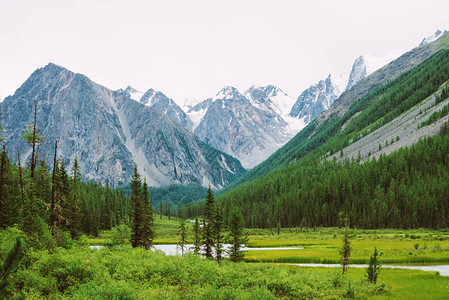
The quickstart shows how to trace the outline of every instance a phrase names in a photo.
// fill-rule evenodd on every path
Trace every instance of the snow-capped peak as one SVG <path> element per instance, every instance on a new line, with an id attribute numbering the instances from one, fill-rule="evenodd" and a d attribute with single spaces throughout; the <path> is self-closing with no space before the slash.
<path id="1" fill-rule="evenodd" d="M 124 90 L 123 89 L 119 89 L 118 91 L 123 93 L 132 99 L 137 101 L 141 101 L 140 100 L 144 94 L 144 93 L 137 90 L 130 86 L 126 86 L 128 87 Z"/>
<path id="2" fill-rule="evenodd" d="M 344 91 L 348 91 L 349 90 L 356 84 L 367 76 L 367 68 L 364 57 L 363 56 L 359 56 L 355 61 L 352 67 L 351 71 L 346 88 Z"/>
<path id="3" fill-rule="evenodd" d="M 231 86 L 225 86 L 219 91 L 215 97 L 215 99 L 227 99 L 236 98 L 240 96 L 242 96 L 241 95 L 237 89 Z"/>
<path id="4" fill-rule="evenodd" d="M 419 46 L 432 42 L 438 39 L 443 35 L 447 33 L 447 30 L 441 31 L 442 30 L 437 30 L 434 34 L 430 36 L 423 39 Z"/>
<path id="5" fill-rule="evenodd" d="M 296 100 L 285 93 L 281 89 L 277 87 L 272 85 L 262 86 L 255 86 L 255 85 L 251 87 L 244 93 L 246 97 L 251 103 L 253 105 L 259 108 L 266 109 L 272 109 L 278 114 L 283 117 L 288 115 Z"/>

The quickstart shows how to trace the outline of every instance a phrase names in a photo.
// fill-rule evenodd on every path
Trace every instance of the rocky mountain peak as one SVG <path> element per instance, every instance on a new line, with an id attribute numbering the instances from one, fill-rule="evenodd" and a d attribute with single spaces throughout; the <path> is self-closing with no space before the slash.
<path id="1" fill-rule="evenodd" d="M 421 46 L 428 43 L 432 42 L 438 39 L 449 31 L 446 30 L 442 31 L 441 30 L 437 30 L 434 34 L 430 36 L 423 39 L 419 45 L 420 46 Z"/>
<path id="2" fill-rule="evenodd" d="M 363 56 L 359 56 L 355 61 L 352 67 L 352 68 L 345 91 L 349 90 L 356 84 L 361 80 L 367 77 L 367 68 L 364 57 Z"/>
<path id="3" fill-rule="evenodd" d="M 242 97 L 242 96 L 238 90 L 234 87 L 229 86 L 225 86 L 218 92 L 215 98 L 218 99 L 230 99 Z"/>

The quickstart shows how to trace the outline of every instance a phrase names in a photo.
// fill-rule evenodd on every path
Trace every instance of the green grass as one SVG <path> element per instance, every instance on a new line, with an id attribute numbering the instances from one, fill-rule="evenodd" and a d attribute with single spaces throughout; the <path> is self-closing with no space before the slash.
<path id="1" fill-rule="evenodd" d="M 382 263 L 441 263 L 449 262 L 449 234 L 445 231 L 434 231 L 426 229 L 408 230 L 382 229 L 384 230 L 351 230 L 351 241 L 352 249 L 350 258 L 352 263 L 368 263 L 375 247 L 377 247 Z M 276 247 L 303 246 L 305 249 L 291 250 L 261 250 L 246 252 L 246 259 L 252 262 L 280 262 L 303 263 L 339 263 L 340 259 L 338 251 L 342 243 L 343 229 L 335 228 L 320 228 L 306 232 L 298 232 L 294 230 L 282 229 L 281 235 L 273 234 L 268 230 L 255 229 L 249 230 L 249 247 Z M 418 250 L 414 247 L 418 243 Z"/>
<path id="2" fill-rule="evenodd" d="M 385 283 L 389 288 L 389 292 L 382 295 L 374 295 L 369 298 L 372 299 L 449 299 L 449 277 L 443 277 L 438 275 L 434 272 L 428 272 L 417 270 L 391 269 L 385 268 L 381 270 L 379 277 L 379 283 Z M 318 268 L 291 266 L 282 266 L 280 267 L 296 269 L 296 268 L 305 272 L 311 272 L 325 276 L 332 274 L 338 275 L 341 271 L 339 268 Z M 353 281 L 363 281 L 366 270 L 357 268 L 350 268 L 347 276 Z"/>

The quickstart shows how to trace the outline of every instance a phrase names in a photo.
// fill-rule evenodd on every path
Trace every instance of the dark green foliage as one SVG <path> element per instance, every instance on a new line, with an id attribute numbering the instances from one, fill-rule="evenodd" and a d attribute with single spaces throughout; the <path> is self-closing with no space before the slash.
<path id="1" fill-rule="evenodd" d="M 387 123 L 437 90 L 449 77 L 449 50 L 442 50 L 421 64 L 406 72 L 397 78 L 383 85 L 376 88 L 355 102 L 343 116 L 332 115 L 320 125 L 316 119 L 312 122 L 284 146 L 262 163 L 249 171 L 225 188 L 226 192 L 237 186 L 265 175 L 274 170 L 281 169 L 288 169 L 290 164 L 307 156 L 312 153 L 318 157 L 331 153 L 335 153 L 348 144 L 350 139 L 354 141 Z M 349 124 L 342 130 L 343 125 L 352 118 Z"/>
<path id="2" fill-rule="evenodd" d="M 228 251 L 229 257 L 232 262 L 240 262 L 244 260 L 244 252 L 242 251 L 242 247 L 248 240 L 244 233 L 243 224 L 243 218 L 240 209 L 234 208 L 230 216 L 229 225 L 229 233 L 227 241 L 231 245 Z"/>
<path id="3" fill-rule="evenodd" d="M 436 91 L 449 76 L 449 51 L 444 50 L 417 67 L 386 84 L 377 88 L 353 104 L 343 116 L 332 116 L 317 128 L 313 122 L 264 163 L 247 173 L 244 177 L 271 165 L 271 173 L 241 185 L 219 196 L 217 200 L 223 208 L 224 221 L 228 224 L 231 207 L 238 206 L 245 212 L 244 219 L 245 227 L 272 228 L 276 220 L 284 227 L 301 226 L 302 223 L 311 226 L 337 226 L 339 212 L 347 215 L 352 225 L 364 228 L 408 228 L 425 227 L 436 228 L 447 227 L 449 216 L 449 204 L 446 200 L 449 196 L 449 191 L 446 187 L 449 180 L 449 140 L 446 134 L 448 126 L 443 124 L 441 135 L 423 139 L 411 147 L 401 149 L 387 156 L 383 155 L 362 164 L 355 161 L 336 162 L 327 160 L 330 154 L 335 154 L 350 143 L 384 124 Z M 342 131 L 342 126 L 347 123 L 346 127 Z"/>
<path id="4" fill-rule="evenodd" d="M 377 247 L 375 247 L 373 256 L 370 257 L 370 261 L 369 265 L 366 270 L 367 273 L 366 276 L 369 282 L 376 284 L 377 282 L 378 276 L 380 272 L 381 265 L 379 261 L 377 249 Z"/>
<path id="5" fill-rule="evenodd" d="M 433 123 L 445 116 L 449 114 L 449 103 L 442 108 L 442 109 L 431 114 L 427 120 L 419 124 L 418 128 L 421 128 L 428 125 Z"/>
<path id="6" fill-rule="evenodd" d="M 215 257 L 216 261 L 219 263 L 222 261 L 223 257 L 223 225 L 222 214 L 220 210 L 220 206 L 217 205 L 216 208 L 214 222 L 214 240 L 215 246 L 214 244 L 215 252 L 216 256 Z"/>
<path id="7" fill-rule="evenodd" d="M 16 237 L 15 243 L 13 247 L 8 254 L 3 262 L 0 262 L 0 298 L 5 300 L 8 296 L 7 287 L 9 284 L 8 278 L 11 273 L 15 272 L 22 257 L 24 252 L 24 248 L 23 241 L 21 237 Z"/>
<path id="8" fill-rule="evenodd" d="M 194 242 L 193 246 L 193 250 L 194 254 L 198 255 L 200 254 L 202 242 L 201 241 L 201 235 L 200 226 L 198 218 L 195 218 L 195 220 L 193 228 L 193 242 Z"/>
<path id="9" fill-rule="evenodd" d="M 68 228 L 71 235 L 72 239 L 78 238 L 80 232 L 81 222 L 80 224 L 81 219 L 80 210 L 80 187 L 81 175 L 80 171 L 77 157 L 75 157 L 73 166 L 72 167 L 72 177 L 70 195 L 67 207 L 68 207 L 67 218 Z"/>
<path id="10" fill-rule="evenodd" d="M 131 184 L 130 209 L 129 214 L 130 212 L 131 230 L 131 243 L 133 247 L 141 246 L 141 238 L 142 234 L 141 229 L 143 219 L 142 208 L 142 198 L 141 179 L 140 175 L 137 170 L 137 164 L 134 168 L 134 173 L 132 177 Z"/>
<path id="11" fill-rule="evenodd" d="M 345 229 L 343 239 L 343 243 L 339 251 L 341 257 L 342 273 L 344 274 L 348 271 L 349 267 L 349 259 L 351 252 L 351 243 L 349 239 L 348 226 L 348 221 L 346 217 L 345 220 Z"/>
<path id="12" fill-rule="evenodd" d="M 152 206 L 150 200 L 150 195 L 148 190 L 148 186 L 145 178 L 142 188 L 142 213 L 141 236 L 141 242 L 143 247 L 148 250 L 152 246 L 154 237 L 154 218 Z"/>
<path id="13" fill-rule="evenodd" d="M 187 235 L 185 223 L 184 219 L 182 219 L 180 223 L 180 227 L 179 232 L 180 238 L 178 242 L 178 246 L 181 250 L 181 256 L 184 257 L 185 250 L 187 242 Z"/>
<path id="14" fill-rule="evenodd" d="M 190 203 L 194 203 L 204 199 L 204 196 L 207 190 L 206 188 L 199 185 L 190 184 L 188 185 L 171 185 L 163 187 L 150 187 L 149 189 L 151 196 L 153 206 L 158 207 L 161 203 L 163 204 L 167 202 L 173 207 L 178 205 L 178 203 L 190 210 L 189 206 L 186 206 Z M 184 213 L 178 217 L 185 217 Z"/>
<path id="15" fill-rule="evenodd" d="M 204 206 L 203 227 L 203 237 L 204 253 L 207 258 L 213 258 L 212 248 L 214 245 L 214 237 L 215 207 L 214 196 L 212 191 L 210 185 L 207 191 L 206 198 Z"/>

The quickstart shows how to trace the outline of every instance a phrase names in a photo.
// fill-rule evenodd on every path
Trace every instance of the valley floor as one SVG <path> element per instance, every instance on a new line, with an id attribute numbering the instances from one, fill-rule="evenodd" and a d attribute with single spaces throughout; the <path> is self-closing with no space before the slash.
<path id="1" fill-rule="evenodd" d="M 247 262 L 258 263 L 265 265 L 276 265 L 275 269 L 281 270 L 285 269 L 304 274 L 308 274 L 309 278 L 318 277 L 338 276 L 341 272 L 340 268 L 309 267 L 289 265 L 295 263 L 329 263 L 339 264 L 340 256 L 338 251 L 341 246 L 344 228 L 302 228 L 281 228 L 278 235 L 277 229 L 246 229 L 249 238 L 248 247 L 253 248 L 303 247 L 303 249 L 255 250 L 246 252 L 245 257 Z M 380 263 L 386 265 L 449 265 L 449 230 L 411 229 L 407 230 L 399 229 L 350 229 L 350 238 L 352 249 L 350 259 L 351 264 L 367 264 L 376 246 L 380 256 Z M 436 272 L 416 270 L 382 268 L 379 278 L 383 290 L 378 295 L 370 294 L 377 299 L 447 299 L 449 295 L 449 277 L 441 276 Z M 178 221 L 173 218 L 169 220 L 165 216 L 161 219 L 156 217 L 156 244 L 175 244 L 178 239 Z M 356 295 L 359 288 L 359 296 L 366 297 L 361 287 L 367 284 L 365 278 L 366 270 L 362 268 L 350 268 L 347 278 L 355 285 Z M 90 239 L 91 243 L 100 243 L 108 238 L 106 232 L 101 239 Z M 340 298 L 343 294 L 335 295 Z M 190 230 L 192 224 L 188 224 Z"/>

